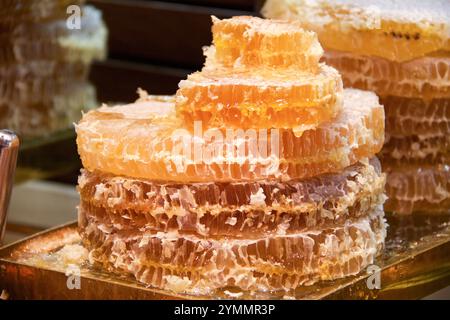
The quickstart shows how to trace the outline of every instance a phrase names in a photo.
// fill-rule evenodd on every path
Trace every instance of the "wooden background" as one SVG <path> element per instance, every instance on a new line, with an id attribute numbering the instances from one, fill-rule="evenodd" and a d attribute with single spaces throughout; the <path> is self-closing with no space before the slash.
<path id="1" fill-rule="evenodd" d="M 122 102 L 133 101 L 137 97 L 136 90 L 139 86 L 153 94 L 172 94 L 176 91 L 178 82 L 192 72 L 201 68 L 203 63 L 202 47 L 211 43 L 211 15 L 223 18 L 239 15 L 259 15 L 263 0 L 188 0 L 184 1 L 114 0 L 93 0 L 88 2 L 100 9 L 103 13 L 103 17 L 109 29 L 109 57 L 106 61 L 94 63 L 90 78 L 97 88 L 98 100 L 102 102 Z"/>

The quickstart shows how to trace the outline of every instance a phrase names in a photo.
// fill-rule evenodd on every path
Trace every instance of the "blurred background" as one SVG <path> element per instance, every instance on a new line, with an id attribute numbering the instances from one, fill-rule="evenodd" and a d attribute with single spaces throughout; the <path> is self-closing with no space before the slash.
<path id="1" fill-rule="evenodd" d="M 99 101 L 130 101 L 136 98 L 136 88 L 140 86 L 154 94 L 172 94 L 176 91 L 178 82 L 191 72 L 199 69 L 203 64 L 204 58 L 202 52 L 202 46 L 211 44 L 211 15 L 223 18 L 239 15 L 259 15 L 259 11 L 264 1 L 260 0 L 187 0 L 183 1 L 113 0 L 88 1 L 102 11 L 104 19 L 109 30 L 109 58 L 105 61 L 96 63 L 93 68 L 91 78 L 97 88 Z"/>
<path id="2" fill-rule="evenodd" d="M 11 51 L 4 54 L 6 60 L 3 75 L 0 71 L 1 95 L 14 97 L 2 107 L 0 103 L 0 127 L 16 130 L 21 140 L 15 183 L 13 188 L 4 243 L 9 243 L 50 227 L 75 220 L 78 197 L 75 187 L 81 164 L 77 155 L 74 130 L 72 123 L 78 121 L 82 112 L 105 103 L 111 104 L 134 101 L 137 97 L 136 91 L 139 86 L 152 94 L 174 94 L 179 81 L 202 66 L 204 59 L 201 47 L 211 43 L 211 15 L 223 18 L 239 15 L 258 15 L 264 0 L 192 0 L 180 1 L 120 0 L 68 1 L 46 0 L 20 6 L 9 6 L 15 1 L 4 0 L 7 4 L 0 11 L 0 37 L 4 36 Z M 67 30 L 65 23 L 74 11 L 67 13 L 67 7 L 74 4 L 81 8 L 81 30 Z M 99 31 L 104 25 L 107 30 L 105 35 Z M 13 123 L 7 122 L 13 118 L 18 120 Z"/>

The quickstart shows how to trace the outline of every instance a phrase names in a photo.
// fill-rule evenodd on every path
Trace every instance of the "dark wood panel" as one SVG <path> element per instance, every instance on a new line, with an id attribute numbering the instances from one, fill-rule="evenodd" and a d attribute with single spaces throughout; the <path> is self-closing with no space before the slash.
<path id="1" fill-rule="evenodd" d="M 211 44 L 211 35 L 210 31 L 211 23 L 210 15 L 214 15 L 221 18 L 228 17 L 235 15 L 252 14 L 251 12 L 173 3 L 155 1 L 111 0 L 94 0 L 89 1 L 101 10 L 110 32 L 109 40 L 110 56 L 114 58 L 146 62 L 198 69 L 203 63 L 202 46 Z"/>
<path id="2" fill-rule="evenodd" d="M 257 9 L 261 2 L 261 0 L 161 0 L 167 2 L 173 2 L 177 3 L 197 5 L 215 7 L 235 9 L 245 10 L 249 11 L 253 11 Z M 143 1 L 152 1 L 150 0 L 140 0 Z"/>
<path id="3" fill-rule="evenodd" d="M 92 82 L 96 85 L 98 102 L 128 102 L 136 100 L 137 96 L 136 92 L 138 87 L 146 90 L 152 94 L 174 94 L 178 87 L 178 82 L 186 77 L 192 70 L 181 69 L 150 65 L 109 59 L 103 62 L 98 62 L 93 65 L 90 78 Z"/>

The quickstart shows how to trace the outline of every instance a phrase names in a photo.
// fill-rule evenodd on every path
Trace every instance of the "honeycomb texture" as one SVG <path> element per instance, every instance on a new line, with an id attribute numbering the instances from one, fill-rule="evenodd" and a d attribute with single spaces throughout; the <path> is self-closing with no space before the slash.
<path id="1" fill-rule="evenodd" d="M 383 167 L 387 172 L 386 191 L 388 198 L 385 204 L 385 210 L 400 214 L 425 213 L 429 214 L 438 213 L 450 213 L 450 167 L 447 165 L 438 165 L 406 166 L 398 167 L 383 163 Z"/>
<path id="2" fill-rule="evenodd" d="M 352 53 L 333 51 L 327 51 L 324 56 L 324 61 L 338 69 L 341 74 L 345 86 L 374 91 L 381 96 L 386 96 L 390 95 L 402 97 L 413 97 L 425 99 L 448 98 L 450 95 L 450 57 L 446 56 L 440 57 L 424 57 L 401 63 L 389 61 L 381 58 L 358 55 Z"/>
<path id="3" fill-rule="evenodd" d="M 392 137 L 388 136 L 381 152 L 380 153 L 382 160 L 389 163 L 406 164 L 443 164 L 450 163 L 450 135 L 443 135 L 424 137 L 413 135 L 414 136 L 398 137 Z"/>
<path id="4" fill-rule="evenodd" d="M 386 132 L 392 136 L 399 137 L 416 135 L 425 136 L 430 136 L 447 135 L 450 131 L 450 99 L 448 98 L 425 100 L 418 98 L 408 98 L 391 96 L 380 97 L 380 103 L 384 105 L 386 116 Z"/>

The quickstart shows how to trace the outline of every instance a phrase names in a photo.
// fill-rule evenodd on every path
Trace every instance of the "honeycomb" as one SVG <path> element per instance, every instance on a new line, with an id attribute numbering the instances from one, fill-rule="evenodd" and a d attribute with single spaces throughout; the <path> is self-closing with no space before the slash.
<path id="1" fill-rule="evenodd" d="M 386 230 L 384 213 L 381 207 L 369 215 L 353 220 L 347 220 L 343 225 L 285 235 L 275 235 L 256 239 L 202 238 L 192 235 L 182 235 L 176 232 L 150 232 L 143 230 L 121 230 L 117 228 L 107 228 L 91 216 L 79 226 L 84 245 L 89 251 L 89 262 L 111 271 L 134 275 L 138 281 L 151 286 L 179 292 L 198 293 L 212 293 L 215 289 L 227 287 L 236 287 L 243 290 L 288 290 L 303 285 L 310 285 L 320 280 L 331 280 L 359 273 L 363 268 L 372 263 L 383 247 Z"/>
<path id="2" fill-rule="evenodd" d="M 343 224 L 347 219 L 352 219 L 368 214 L 384 201 L 384 189 L 385 177 L 381 172 L 380 162 L 375 158 L 368 163 L 359 163 L 347 168 L 340 173 L 323 175 L 303 180 L 293 180 L 283 183 L 276 180 L 264 180 L 252 182 L 206 183 L 184 184 L 157 183 L 150 181 L 133 179 L 83 170 L 78 183 L 81 200 L 79 211 L 80 222 L 92 217 L 108 229 L 120 226 L 120 230 L 147 230 L 153 232 L 172 232 L 177 231 L 181 234 L 194 234 L 198 236 L 245 238 L 253 238 L 276 234 L 289 234 L 316 228 Z"/>
<path id="3" fill-rule="evenodd" d="M 205 135 L 193 134 L 187 130 L 180 130 L 183 126 L 183 121 L 176 117 L 173 101 L 166 97 L 162 102 L 160 98 L 150 97 L 133 104 L 113 107 L 103 107 L 85 114 L 76 127 L 78 149 L 84 168 L 90 171 L 97 170 L 117 175 L 160 181 L 197 182 L 271 179 L 276 178 L 285 180 L 305 178 L 328 172 L 338 172 L 361 159 L 371 157 L 381 149 L 384 141 L 384 110 L 373 93 L 347 89 L 344 93 L 344 107 L 336 119 L 323 124 L 316 129 L 306 130 L 300 137 L 289 129 L 269 132 L 266 137 L 247 135 L 242 136 L 234 135 L 229 139 L 218 140 L 218 148 L 209 153 L 212 141 Z M 266 152 L 251 148 L 255 143 L 259 147 L 266 145 Z M 204 152 L 196 158 L 196 147 Z"/>
<path id="4" fill-rule="evenodd" d="M 440 98 L 429 100 L 425 100 L 418 98 L 408 98 L 391 96 L 380 97 L 380 103 L 385 107 L 386 125 L 386 131 L 389 135 L 398 137 L 415 135 L 426 136 L 448 135 L 450 131 L 450 98 Z"/>
<path id="5" fill-rule="evenodd" d="M 218 65 L 233 68 L 252 68 L 256 67 L 283 68 L 292 68 L 313 73 L 317 72 L 319 60 L 323 54 L 323 50 L 319 43 L 315 33 L 303 30 L 298 24 L 284 21 L 268 20 L 256 17 L 241 16 L 220 20 L 214 17 L 212 29 L 214 50 L 210 52 L 211 56 L 207 57 L 206 66 L 210 68 Z"/>
<path id="6" fill-rule="evenodd" d="M 381 58 L 358 55 L 352 53 L 333 51 L 327 51 L 324 55 L 324 61 L 338 69 L 341 74 L 345 86 L 374 91 L 381 96 L 390 96 L 421 98 L 427 100 L 441 98 L 448 98 L 450 95 L 450 58 L 448 55 L 438 56 L 428 56 L 401 63 L 389 61 Z"/>
<path id="7" fill-rule="evenodd" d="M 89 63 L 94 59 L 104 59 L 106 55 L 106 45 L 107 29 L 101 18 L 101 12 L 90 6 L 83 7 L 83 14 L 81 18 L 82 29 L 68 29 L 66 25 L 67 13 L 63 19 L 46 21 L 23 23 L 17 26 L 10 28 L 9 32 L 0 32 L 0 66 L 6 65 L 26 63 L 39 60 L 49 60 L 69 62 L 81 62 L 85 64 Z"/>
<path id="8" fill-rule="evenodd" d="M 193 126 L 194 121 L 200 121 L 206 127 L 211 128 L 224 126 L 244 129 L 251 128 L 293 128 L 301 133 L 307 128 L 314 128 L 321 123 L 333 119 L 342 107 L 342 83 L 341 78 L 336 69 L 320 64 L 318 74 L 300 74 L 295 70 L 284 71 L 258 70 L 251 70 L 238 72 L 232 69 L 223 68 L 198 72 L 189 75 L 187 79 L 180 82 L 176 97 L 177 112 L 184 120 L 187 126 Z"/>
<path id="9" fill-rule="evenodd" d="M 426 136 L 419 136 L 415 135 L 402 137 L 391 137 L 388 135 L 384 146 L 380 154 L 383 162 L 402 164 L 443 164 L 450 163 L 450 135 Z"/>
<path id="10" fill-rule="evenodd" d="M 76 126 L 78 150 L 84 167 L 78 181 L 79 201 L 78 222 L 81 238 L 91 264 L 121 275 L 130 275 L 145 285 L 171 291 L 214 295 L 215 291 L 229 288 L 254 291 L 286 290 L 356 274 L 372 263 L 384 246 L 386 225 L 383 212 L 385 176 L 375 155 L 384 144 L 384 109 L 375 93 L 352 89 L 344 90 L 339 72 L 319 61 L 322 51 L 314 33 L 300 29 L 299 24 L 248 17 L 234 17 L 226 20 L 213 19 L 213 44 L 205 49 L 205 68 L 180 82 L 176 96 L 150 96 L 142 90 L 136 103 L 111 107 L 105 106 L 86 113 Z"/>
<path id="11" fill-rule="evenodd" d="M 300 23 L 305 29 L 317 32 L 321 44 L 327 49 L 352 52 L 356 54 L 380 57 L 392 61 L 403 62 L 422 57 L 440 51 L 450 51 L 450 43 L 448 32 L 450 21 L 448 13 L 450 8 L 447 0 L 436 0 L 432 1 L 412 0 L 407 1 L 397 0 L 386 1 L 382 0 L 369 1 L 361 0 L 344 1 L 340 0 L 270 0 L 266 2 L 262 11 L 263 17 L 275 19 L 288 19 Z"/>
<path id="12" fill-rule="evenodd" d="M 450 167 L 447 165 L 426 165 L 416 166 L 412 165 L 408 166 L 391 166 L 387 163 L 383 163 L 383 167 L 387 173 L 386 192 L 388 199 L 385 204 L 385 210 L 396 213 L 401 214 L 423 213 L 427 214 L 440 213 L 450 213 Z"/>

